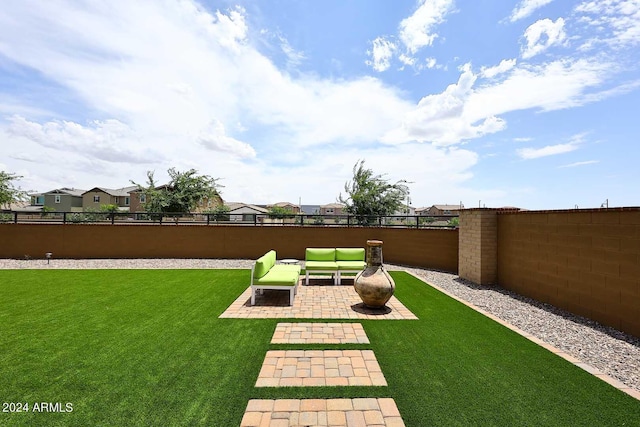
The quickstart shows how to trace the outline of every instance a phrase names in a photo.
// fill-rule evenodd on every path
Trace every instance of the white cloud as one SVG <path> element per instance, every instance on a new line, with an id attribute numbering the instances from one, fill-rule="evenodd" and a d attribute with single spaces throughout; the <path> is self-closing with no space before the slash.
<path id="1" fill-rule="evenodd" d="M 213 120 L 207 128 L 201 131 L 198 137 L 200 143 L 207 148 L 217 151 L 221 151 L 231 153 L 240 157 L 251 158 L 256 156 L 255 150 L 248 144 L 228 136 L 226 134 L 224 126 L 219 120 Z"/>
<path id="2" fill-rule="evenodd" d="M 492 78 L 499 75 L 504 73 L 514 68 L 516 64 L 516 58 L 507 60 L 507 59 L 503 60 L 497 65 L 493 67 L 481 67 L 481 75 L 486 78 Z"/>
<path id="3" fill-rule="evenodd" d="M 296 50 L 292 47 L 286 38 L 281 35 L 277 37 L 279 38 L 280 44 L 281 49 L 287 58 L 287 63 L 289 67 L 295 67 L 299 66 L 306 57 L 304 52 Z"/>
<path id="4" fill-rule="evenodd" d="M 409 56 L 403 53 L 401 54 L 400 54 L 398 58 L 403 64 L 411 66 L 414 66 L 416 62 L 416 58 L 414 57 Z"/>
<path id="5" fill-rule="evenodd" d="M 510 21 L 514 22 L 529 16 L 536 10 L 552 2 L 554 0 L 523 0 L 515 7 L 510 16 Z"/>
<path id="6" fill-rule="evenodd" d="M 570 168 L 588 165 L 600 163 L 599 162 L 598 160 L 591 160 L 589 161 L 582 161 L 569 164 L 561 166 L 558 167 L 560 168 Z"/>
<path id="7" fill-rule="evenodd" d="M 410 53 L 414 54 L 420 49 L 426 46 L 430 46 L 439 35 L 434 31 L 436 26 L 444 22 L 445 16 L 453 10 L 453 0 L 421 0 L 418 9 L 410 16 L 402 20 L 399 27 L 399 38 Z"/>
<path id="8" fill-rule="evenodd" d="M 524 148 L 516 150 L 517 155 L 523 159 L 529 160 L 566 153 L 577 150 L 584 141 L 586 133 L 580 133 L 571 137 L 568 143 L 550 145 L 539 148 Z"/>
<path id="9" fill-rule="evenodd" d="M 610 0 L 600 1 L 584 1 L 575 8 L 575 12 L 580 15 L 579 21 L 590 26 L 589 35 L 583 45 L 584 50 L 592 49 L 604 44 L 617 48 L 633 47 L 640 44 L 640 0 Z"/>
<path id="10" fill-rule="evenodd" d="M 472 88 L 477 78 L 473 73 L 469 64 L 462 67 L 462 73 L 457 83 L 448 86 L 444 92 L 423 97 L 412 111 L 405 116 L 402 126 L 386 134 L 382 141 L 389 143 L 400 143 L 408 141 L 429 142 L 439 145 L 447 145 L 456 144 L 466 140 L 497 132 L 505 128 L 505 122 L 496 116 L 487 116 L 477 120 L 469 120 L 464 113 L 466 103 L 473 92 Z"/>
<path id="11" fill-rule="evenodd" d="M 426 58 L 425 59 L 425 64 L 426 68 L 431 69 L 438 67 L 437 61 L 436 58 L 430 57 Z"/>
<path id="12" fill-rule="evenodd" d="M 428 142 L 440 145 L 450 145 L 502 131 L 507 127 L 506 120 L 499 116 L 509 112 L 530 109 L 548 111 L 578 106 L 595 100 L 597 94 L 588 91 L 602 84 L 613 66 L 595 61 L 578 60 L 578 61 L 556 61 L 536 66 L 525 64 L 512 68 L 508 75 L 501 80 L 495 81 L 476 87 L 477 76 L 468 64 L 462 67 L 458 82 L 449 86 L 442 93 L 429 95 L 422 98 L 415 107 L 405 115 L 401 125 L 385 134 L 381 141 L 392 144 L 398 144 L 411 141 Z"/>
<path id="13" fill-rule="evenodd" d="M 371 61 L 367 60 L 366 64 L 372 67 L 375 71 L 382 72 L 387 70 L 390 66 L 390 62 L 396 49 L 396 45 L 391 41 L 383 37 L 377 37 L 372 43 L 372 50 L 366 52 L 372 59 Z"/>
<path id="14" fill-rule="evenodd" d="M 399 43 L 395 43 L 383 36 L 377 37 L 372 43 L 372 48 L 366 52 L 372 59 L 365 62 L 376 71 L 381 72 L 390 68 L 392 60 L 396 54 L 398 59 L 403 65 L 401 69 L 406 65 L 417 71 L 425 69 L 438 68 L 434 58 L 426 58 L 425 65 L 419 63 L 415 54 L 421 49 L 432 44 L 439 35 L 435 31 L 437 26 L 443 23 L 447 14 L 451 13 L 454 9 L 454 0 L 419 0 L 418 6 L 414 13 L 400 22 L 398 32 Z"/>
<path id="15" fill-rule="evenodd" d="M 465 111 L 471 120 L 479 120 L 490 115 L 499 115 L 508 112 L 529 109 L 537 109 L 548 111 L 578 106 L 587 103 L 590 99 L 589 90 L 598 86 L 604 82 L 614 66 L 607 63 L 601 63 L 596 60 L 579 60 L 575 61 L 565 60 L 559 60 L 536 66 L 525 64 L 513 69 L 504 80 L 478 88 L 470 97 L 465 107 Z"/>
<path id="16" fill-rule="evenodd" d="M 140 150 L 134 148 L 138 139 L 134 132 L 126 125 L 116 120 L 95 121 L 86 127 L 74 122 L 66 121 L 51 121 L 44 124 L 29 121 L 20 116 L 14 116 L 9 119 L 10 123 L 6 130 L 11 136 L 18 138 L 24 138 L 45 147 L 68 152 L 75 152 L 87 157 L 94 157 L 108 162 L 123 163 L 153 163 L 161 160 L 163 156 L 152 150 L 146 149 Z"/>
<path id="17" fill-rule="evenodd" d="M 559 18 L 554 22 L 547 18 L 536 22 L 530 26 L 525 31 L 524 36 L 526 40 L 526 46 L 522 46 L 522 57 L 528 59 L 543 52 L 553 45 L 561 45 L 566 39 L 566 34 L 564 30 L 564 18 Z"/>
<path id="18" fill-rule="evenodd" d="M 560 144 L 547 146 L 540 148 L 523 148 L 516 151 L 519 156 L 524 159 L 534 159 L 549 156 L 561 154 L 573 151 L 579 147 L 577 145 L 570 143 L 565 144 Z"/>

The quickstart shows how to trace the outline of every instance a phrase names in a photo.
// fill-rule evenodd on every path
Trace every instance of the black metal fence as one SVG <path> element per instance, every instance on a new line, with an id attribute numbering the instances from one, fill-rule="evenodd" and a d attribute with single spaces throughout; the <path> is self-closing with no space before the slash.
<path id="1" fill-rule="evenodd" d="M 457 216 L 427 216 L 405 215 L 377 216 L 298 214 L 275 216 L 251 213 L 242 214 L 230 213 L 157 213 L 141 212 L 137 213 L 125 212 L 30 212 L 6 211 L 0 213 L 0 223 L 8 223 L 79 224 L 107 224 L 192 225 L 196 224 L 207 225 L 281 226 L 367 227 L 433 228 L 454 228 L 458 226 Z"/>

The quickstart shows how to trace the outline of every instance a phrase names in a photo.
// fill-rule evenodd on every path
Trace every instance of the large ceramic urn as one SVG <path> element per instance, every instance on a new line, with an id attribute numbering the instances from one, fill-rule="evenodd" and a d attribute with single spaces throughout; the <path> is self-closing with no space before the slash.
<path id="1" fill-rule="evenodd" d="M 394 293 L 395 287 L 395 282 L 384 268 L 383 264 L 382 249 L 383 242 L 379 240 L 368 240 L 366 256 L 367 265 L 356 277 L 354 281 L 354 287 L 366 307 L 379 308 L 384 307 Z"/>

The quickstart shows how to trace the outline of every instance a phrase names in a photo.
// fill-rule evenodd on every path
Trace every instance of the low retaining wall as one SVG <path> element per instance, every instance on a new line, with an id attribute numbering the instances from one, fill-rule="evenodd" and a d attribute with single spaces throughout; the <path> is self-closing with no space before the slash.
<path id="1" fill-rule="evenodd" d="M 324 227 L 245 226 L 165 225 L 34 224 L 0 224 L 0 258 L 44 258 L 45 253 L 52 252 L 54 258 L 84 259 L 89 258 L 256 258 L 271 249 L 276 249 L 279 258 L 293 258 L 304 259 L 305 247 L 365 247 L 367 239 L 378 239 L 384 241 L 384 261 L 447 271 L 456 273 L 458 269 L 458 230 Z"/>

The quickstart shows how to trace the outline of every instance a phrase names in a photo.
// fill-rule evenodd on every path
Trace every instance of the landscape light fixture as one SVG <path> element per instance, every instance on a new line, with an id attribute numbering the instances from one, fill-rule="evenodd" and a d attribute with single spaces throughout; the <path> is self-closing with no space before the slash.
<path id="1" fill-rule="evenodd" d="M 47 264 L 51 263 L 50 262 L 51 256 L 52 258 L 52 254 L 51 252 L 47 252 L 46 254 L 45 252 L 45 256 L 47 260 Z"/>

